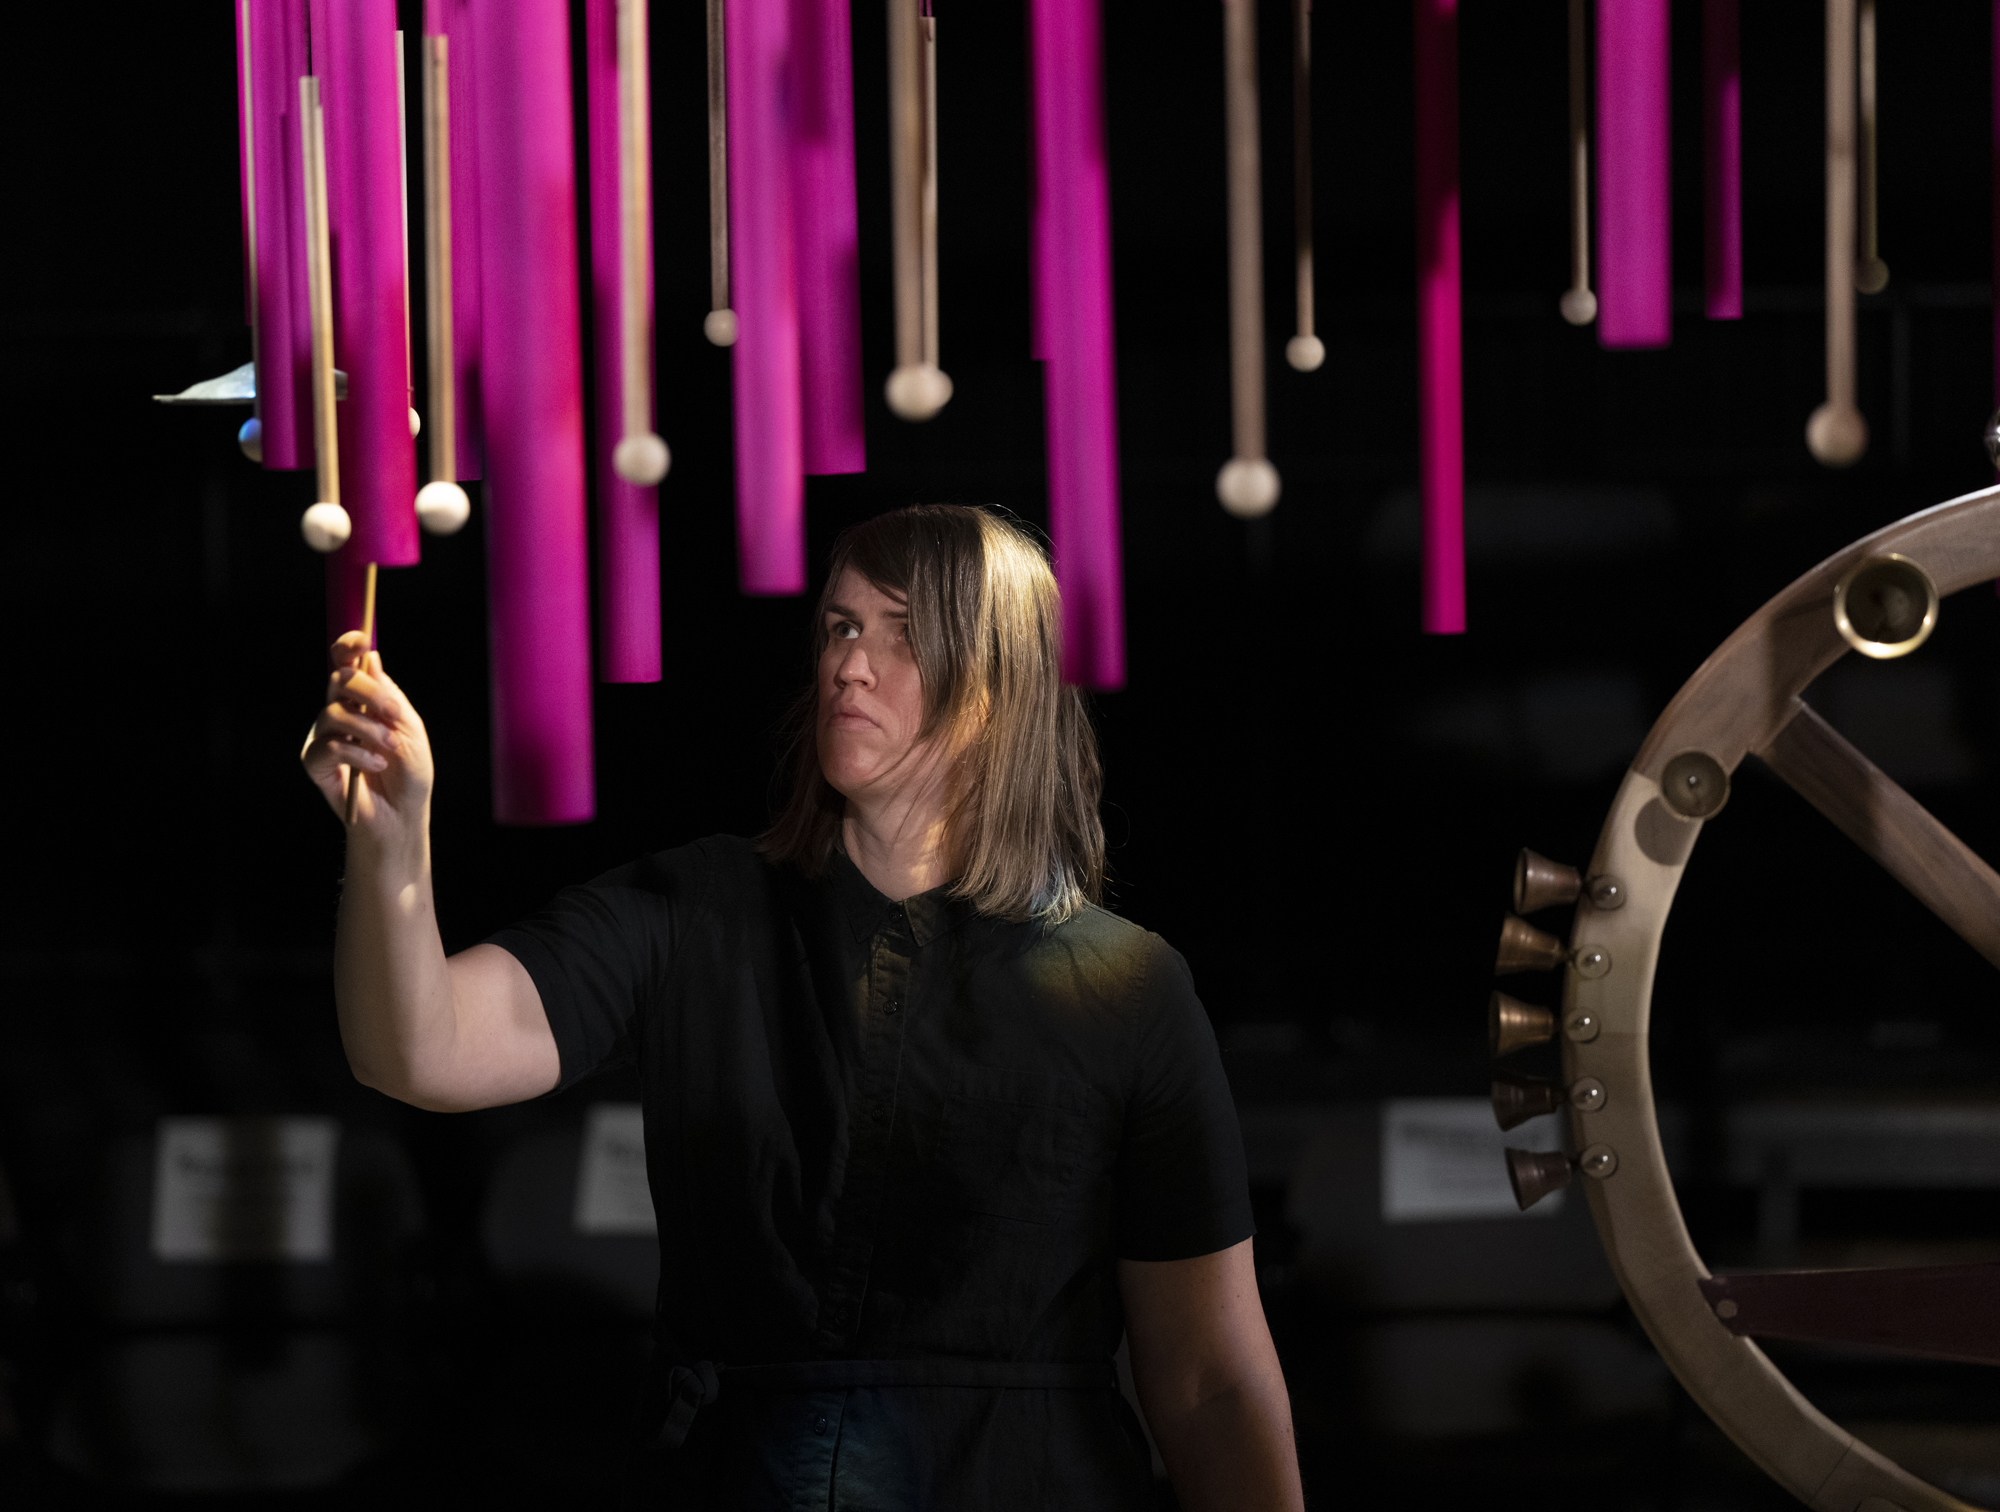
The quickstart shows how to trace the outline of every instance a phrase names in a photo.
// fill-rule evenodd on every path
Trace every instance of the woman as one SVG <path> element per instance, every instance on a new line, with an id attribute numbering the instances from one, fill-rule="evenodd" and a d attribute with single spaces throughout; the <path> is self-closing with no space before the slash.
<path id="1" fill-rule="evenodd" d="M 1241 1138 L 1210 1030 L 1179 955 L 1096 905 L 1104 873 L 1097 754 L 1079 694 L 1060 685 L 1058 594 L 1045 557 L 1025 533 L 983 510 L 925 505 L 869 520 L 837 542 L 816 626 L 817 684 L 801 705 L 791 802 L 760 842 L 720 836 L 652 856 L 560 894 L 542 913 L 447 959 L 434 920 L 426 818 L 434 771 L 421 719 L 357 635 L 343 637 L 304 766 L 339 814 L 348 767 L 367 774 L 349 839 L 335 963 L 340 1027 L 353 1072 L 367 1085 L 428 1110 L 474 1109 L 542 1096 L 620 1060 L 641 1070 L 650 1183 L 662 1233 L 654 1445 L 676 1507 L 1141 1508 L 1153 1504 L 1148 1454 L 1110 1365 L 1124 1332 L 1139 1396 L 1185 1508 L 1300 1508 L 1287 1395 L 1256 1292 Z"/>

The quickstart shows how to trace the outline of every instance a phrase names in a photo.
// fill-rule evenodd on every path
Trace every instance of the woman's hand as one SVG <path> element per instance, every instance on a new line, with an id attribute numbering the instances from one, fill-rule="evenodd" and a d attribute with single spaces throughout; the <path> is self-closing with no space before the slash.
<path id="1" fill-rule="evenodd" d="M 336 814 L 347 819 L 347 786 L 356 770 L 367 776 L 354 810 L 354 827 L 383 840 L 421 839 L 426 829 L 428 803 L 434 780 L 434 768 L 425 726 L 411 704 L 383 669 L 379 653 L 365 652 L 362 632 L 345 633 L 333 644 L 326 698 L 301 753 L 302 765 Z"/>

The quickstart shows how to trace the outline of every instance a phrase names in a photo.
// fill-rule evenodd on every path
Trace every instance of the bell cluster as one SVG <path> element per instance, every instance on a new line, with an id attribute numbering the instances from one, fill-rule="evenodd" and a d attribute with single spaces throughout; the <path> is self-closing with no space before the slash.
<path id="1" fill-rule="evenodd" d="M 1609 953 L 1598 945 L 1571 947 L 1522 916 L 1583 902 L 1592 909 L 1609 912 L 1624 906 L 1627 895 L 1623 881 L 1606 873 L 1590 877 L 1524 848 L 1517 861 L 1513 885 L 1513 911 L 1503 919 L 1495 964 L 1496 977 L 1551 971 L 1567 965 L 1587 980 L 1603 976 L 1611 966 Z M 1576 1044 L 1595 1040 L 1602 1027 L 1596 1014 L 1580 1009 L 1560 1020 L 1557 1011 L 1530 1003 L 1496 989 L 1489 998 L 1488 1039 L 1490 1056 L 1498 1062 L 1562 1036 Z M 1573 1083 L 1501 1072 L 1492 1080 L 1491 1097 L 1496 1122 L 1504 1132 L 1568 1106 L 1583 1112 L 1597 1111 L 1608 1097 L 1602 1082 L 1588 1076 Z M 1579 1158 L 1561 1151 L 1530 1151 L 1509 1147 L 1505 1152 L 1510 1182 L 1520 1208 L 1527 1209 L 1549 1193 L 1569 1185 L 1577 1168 L 1602 1178 L 1615 1169 L 1615 1154 L 1595 1148 Z"/>

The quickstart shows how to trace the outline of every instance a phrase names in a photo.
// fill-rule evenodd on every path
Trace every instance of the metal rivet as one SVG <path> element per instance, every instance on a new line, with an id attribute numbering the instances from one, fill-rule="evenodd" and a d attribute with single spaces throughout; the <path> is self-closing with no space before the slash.
<path id="1" fill-rule="evenodd" d="M 1567 1038 L 1576 1043 L 1587 1043 L 1593 1041 L 1598 1037 L 1601 1027 L 1600 1022 L 1596 1015 L 1587 1011 L 1579 1011 L 1568 1018 L 1564 1025 L 1564 1032 Z"/>
<path id="2" fill-rule="evenodd" d="M 1609 953 L 1602 946 L 1584 946 L 1573 955 L 1572 963 L 1578 975 L 1589 980 L 1600 979 L 1610 971 L 1612 963 Z"/>
<path id="3" fill-rule="evenodd" d="M 1603 1107 L 1607 1099 L 1606 1089 L 1601 1082 L 1594 1078 L 1584 1078 L 1570 1087 L 1568 1095 L 1572 1107 L 1583 1112 L 1593 1112 Z"/>
<path id="4" fill-rule="evenodd" d="M 1738 1312 L 1738 1305 L 1733 1299 L 1725 1298 L 1716 1303 L 1715 1310 L 1718 1317 L 1725 1320 L 1734 1318 Z"/>
<path id="5" fill-rule="evenodd" d="M 1618 1163 L 1616 1154 L 1608 1145 L 1598 1144 L 1586 1149 L 1579 1158 L 1579 1168 L 1587 1175 L 1600 1180 L 1607 1178 L 1617 1171 Z"/>
<path id="6" fill-rule="evenodd" d="M 1588 885 L 1589 896 L 1593 907 L 1601 911 L 1611 911 L 1621 908 L 1626 900 L 1626 889 L 1621 880 L 1612 875 L 1601 875 L 1591 879 Z"/>

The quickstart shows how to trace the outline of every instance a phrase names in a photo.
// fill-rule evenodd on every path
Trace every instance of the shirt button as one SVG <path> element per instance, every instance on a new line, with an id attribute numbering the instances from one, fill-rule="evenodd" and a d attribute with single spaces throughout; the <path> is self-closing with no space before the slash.
<path id="1" fill-rule="evenodd" d="M 829 1429 L 829 1420 L 823 1416 L 816 1419 L 813 1426 L 813 1430 L 816 1435 L 824 1435 Z"/>
<path id="2" fill-rule="evenodd" d="M 893 1015 L 899 1012 L 901 1004 L 899 999 L 892 999 L 887 1000 L 885 1008 L 886 1014 Z"/>

